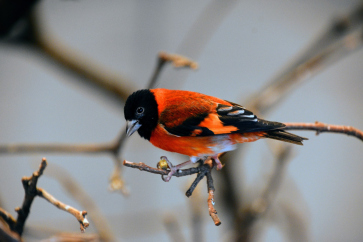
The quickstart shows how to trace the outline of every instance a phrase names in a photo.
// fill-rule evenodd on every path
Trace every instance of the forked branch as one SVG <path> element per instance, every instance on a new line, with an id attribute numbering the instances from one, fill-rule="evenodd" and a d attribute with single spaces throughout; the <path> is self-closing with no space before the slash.
<path id="1" fill-rule="evenodd" d="M 43 173 L 47 165 L 46 159 L 43 158 L 38 171 L 34 172 L 31 177 L 23 177 L 22 180 L 23 186 L 25 191 L 25 195 L 22 206 L 15 209 L 18 214 L 17 219 L 13 218 L 11 214 L 0 208 L 0 216 L 9 226 L 10 230 L 14 232 L 20 236 L 22 235 L 26 220 L 29 215 L 31 206 L 35 197 L 38 196 L 42 197 L 57 207 L 73 215 L 77 219 L 80 224 L 81 231 L 84 232 L 89 225 L 89 223 L 86 217 L 87 213 L 86 211 L 80 211 L 74 208 L 59 201 L 43 189 L 37 187 L 37 183 L 38 179 Z"/>
<path id="2" fill-rule="evenodd" d="M 194 174 L 198 174 L 196 178 L 187 191 L 186 194 L 187 197 L 190 197 L 198 184 L 203 178 L 205 175 L 207 179 L 207 183 L 208 193 L 209 194 L 207 203 L 208 205 L 209 213 L 214 222 L 216 226 L 220 226 L 221 222 L 214 207 L 215 202 L 214 201 L 214 193 L 215 189 L 213 183 L 211 172 L 215 164 L 213 160 L 209 158 L 203 164 L 198 167 L 194 167 L 187 169 L 181 169 L 172 175 L 177 177 L 186 176 Z M 128 167 L 135 168 L 139 169 L 140 171 L 144 171 L 165 176 L 169 174 L 170 170 L 167 170 L 156 168 L 151 167 L 141 162 L 137 163 L 130 162 L 125 160 L 123 164 Z"/>

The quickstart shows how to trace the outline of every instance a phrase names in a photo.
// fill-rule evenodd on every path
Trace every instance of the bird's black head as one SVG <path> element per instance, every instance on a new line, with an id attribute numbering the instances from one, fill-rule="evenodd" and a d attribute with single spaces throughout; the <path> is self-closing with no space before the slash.
<path id="1" fill-rule="evenodd" d="M 148 89 L 143 89 L 135 92 L 129 96 L 125 104 L 124 111 L 124 115 L 127 122 L 127 135 L 130 136 L 137 130 L 140 136 L 148 140 L 150 140 L 151 133 L 157 125 L 158 119 L 158 106 L 153 93 Z"/>

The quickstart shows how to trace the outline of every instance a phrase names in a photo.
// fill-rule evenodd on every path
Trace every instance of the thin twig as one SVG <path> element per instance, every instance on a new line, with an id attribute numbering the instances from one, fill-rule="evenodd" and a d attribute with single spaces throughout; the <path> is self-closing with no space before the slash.
<path id="1" fill-rule="evenodd" d="M 222 223 L 221 222 L 217 214 L 217 212 L 214 207 L 215 202 L 214 201 L 214 190 L 210 189 L 209 191 L 208 189 L 208 206 L 209 214 L 217 227 L 218 226 Z"/>
<path id="2" fill-rule="evenodd" d="M 202 179 L 206 176 L 209 171 L 210 173 L 210 166 L 207 164 L 205 164 L 199 167 L 200 170 L 197 176 L 186 193 L 186 196 L 189 197 L 191 196 L 194 190 Z"/>
<path id="3" fill-rule="evenodd" d="M 37 188 L 37 195 L 43 198 L 58 208 L 71 214 L 77 219 L 80 224 L 80 229 L 83 233 L 85 230 L 89 225 L 89 223 L 86 217 L 87 213 L 86 211 L 80 211 L 70 206 L 63 203 L 56 199 L 51 195 L 43 189 L 39 188 Z"/>
<path id="4" fill-rule="evenodd" d="M 213 184 L 213 180 L 211 174 L 211 170 L 213 166 L 213 164 L 210 168 L 209 172 L 206 173 L 207 180 L 208 196 L 208 201 L 207 199 L 209 214 L 217 227 L 218 226 L 222 223 L 221 222 L 217 214 L 217 212 L 215 208 L 214 207 L 215 204 L 214 199 L 214 193 L 215 189 Z"/>
<path id="5" fill-rule="evenodd" d="M 104 144 L 100 143 L 101 144 L 76 144 L 72 145 L 66 144 L 10 144 L 0 145 L 0 154 L 15 153 L 36 153 L 40 152 L 53 153 L 101 153 L 114 152 L 115 148 L 115 144 L 111 144 L 105 143 Z"/>
<path id="6" fill-rule="evenodd" d="M 164 52 L 160 52 L 159 55 L 159 63 L 164 61 L 172 63 L 174 67 L 178 68 L 183 67 L 188 67 L 192 69 L 196 69 L 198 68 L 198 64 L 194 61 L 185 57 L 185 56 L 175 54 L 171 54 Z"/>
<path id="7" fill-rule="evenodd" d="M 317 135 L 324 132 L 339 133 L 345 134 L 349 136 L 353 136 L 363 141 L 363 131 L 358 129 L 351 126 L 337 125 L 325 124 L 317 121 L 314 123 L 285 123 L 286 127 L 283 129 L 288 130 L 311 130 L 316 131 Z"/>

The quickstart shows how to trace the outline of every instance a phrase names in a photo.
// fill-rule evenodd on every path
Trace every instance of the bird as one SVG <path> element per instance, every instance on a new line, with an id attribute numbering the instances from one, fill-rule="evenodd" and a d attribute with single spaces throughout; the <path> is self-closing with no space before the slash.
<path id="1" fill-rule="evenodd" d="M 251 142 L 264 138 L 274 139 L 299 145 L 303 145 L 302 141 L 308 139 L 285 131 L 284 132 L 285 123 L 269 121 L 259 118 L 252 112 L 238 104 L 215 97 L 191 91 L 181 90 L 172 90 L 160 88 L 154 89 L 142 89 L 134 92 L 127 98 L 124 108 L 124 115 L 127 122 L 126 133 L 128 137 L 137 131 L 141 137 L 147 140 L 157 147 L 164 150 L 189 156 L 189 160 L 185 162 L 175 166 L 164 156 L 161 158 L 167 160 L 170 171 L 164 181 L 169 181 L 174 173 L 184 166 L 188 164 L 196 163 L 200 159 L 205 160 L 211 157 L 215 162 L 218 170 L 222 169 L 223 165 L 219 159 L 219 154 L 236 149 L 238 143 Z"/>

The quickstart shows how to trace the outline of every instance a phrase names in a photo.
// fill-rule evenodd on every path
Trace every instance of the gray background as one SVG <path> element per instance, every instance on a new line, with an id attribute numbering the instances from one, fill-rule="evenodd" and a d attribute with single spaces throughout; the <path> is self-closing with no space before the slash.
<path id="1" fill-rule="evenodd" d="M 185 49 L 182 54 L 197 58 L 200 68 L 196 71 L 176 71 L 170 68 L 163 72 L 159 86 L 196 91 L 241 103 L 258 90 L 312 41 L 334 17 L 346 12 L 359 1 L 258 0 L 236 2 L 208 40 L 201 54 Z M 109 102 L 92 90 L 76 82 L 74 76 L 64 71 L 29 47 L 0 43 L 0 143 L 93 143 L 110 141 L 116 137 L 124 125 L 123 108 Z M 176 52 L 186 34 L 209 1 L 131 1 L 41 1 L 36 10 L 43 20 L 45 28 L 62 42 L 91 59 L 133 81 L 140 88 L 145 86 L 155 65 L 157 53 L 161 50 Z M 68 170 L 95 201 L 108 219 L 117 237 L 125 241 L 169 241 L 162 223 L 165 213 L 175 213 L 186 237 L 190 239 L 190 200 L 183 194 L 192 180 L 185 178 L 174 178 L 168 183 L 162 182 L 159 176 L 124 168 L 124 176 L 132 194 L 128 198 L 107 191 L 109 175 L 113 168 L 112 159 L 106 155 L 85 155 L 23 154 L 23 155 L 0 155 L 0 200 L 8 211 L 21 204 L 23 197 L 21 177 L 32 173 L 44 155 L 48 158 L 50 168 L 53 163 Z M 363 206 L 362 145 L 359 140 L 344 135 L 324 134 L 317 136 L 312 132 L 295 132 L 309 138 L 302 147 L 295 147 L 295 156 L 288 167 L 286 179 L 278 199 L 284 201 L 291 200 L 307 225 L 310 241 L 363 241 Z M 283 122 L 321 122 L 350 125 L 362 129 L 363 51 L 359 50 L 324 70 L 295 90 L 265 118 Z M 264 141 L 244 145 L 248 147 L 247 159 L 235 166 L 236 171 L 245 168 L 246 180 L 241 187 L 252 194 L 260 188 L 272 168 L 273 160 L 270 150 Z M 60 230 L 78 231 L 78 224 L 74 218 L 40 199 L 35 200 L 27 223 L 31 228 L 47 226 Z M 155 166 L 161 155 L 166 155 L 176 163 L 184 161 L 188 158 L 160 150 L 136 135 L 128 139 L 122 158 Z M 209 217 L 205 197 L 200 205 L 203 209 L 206 241 L 228 240 L 230 227 L 228 214 L 216 203 L 223 224 L 216 228 Z M 47 170 L 38 184 L 62 201 L 81 209 L 72 198 L 68 197 L 57 182 L 47 175 Z M 266 222 L 262 241 L 284 241 L 285 237 L 277 224 Z M 183 74 L 188 76 L 185 82 L 178 81 Z M 92 223 L 87 233 L 93 232 Z"/>

